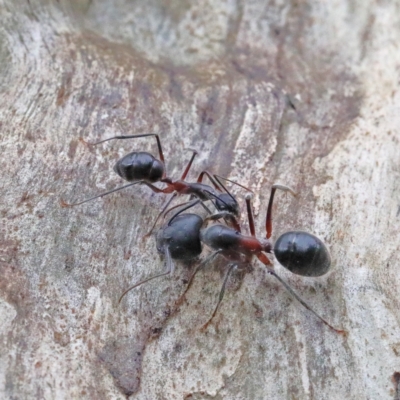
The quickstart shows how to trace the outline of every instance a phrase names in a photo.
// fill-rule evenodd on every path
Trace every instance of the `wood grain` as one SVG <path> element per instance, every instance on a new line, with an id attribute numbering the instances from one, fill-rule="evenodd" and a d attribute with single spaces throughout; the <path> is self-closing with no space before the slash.
<path id="1" fill-rule="evenodd" d="M 197 3 L 181 0 L 99 0 L 95 1 L 7 0 L 0 1 L 0 196 L 0 394 L 7 399 L 116 399 L 128 396 L 135 399 L 396 399 L 399 393 L 400 349 L 399 308 L 400 112 L 400 12 L 399 2 L 334 0 L 329 2 L 297 1 L 208 1 Z M 255 262 L 252 273 L 232 277 L 215 322 L 204 332 L 199 329 L 213 310 L 228 263 L 219 259 L 199 274 L 184 303 L 174 308 L 196 263 L 177 263 L 174 276 L 139 287 L 118 306 L 117 299 L 129 285 L 162 269 L 154 238 L 142 239 L 166 198 L 143 187 L 133 188 L 75 208 L 62 208 L 59 200 L 76 201 L 123 184 L 111 168 L 119 157 L 136 148 L 156 153 L 155 141 L 148 139 L 90 147 L 80 140 L 95 141 L 119 134 L 159 132 L 163 143 L 168 174 L 178 178 L 194 147 L 200 153 L 189 179 L 205 168 L 236 180 L 254 189 L 257 230 L 262 236 L 268 193 L 273 182 L 289 185 L 299 193 L 298 199 L 278 194 L 274 215 L 274 238 L 291 229 L 304 229 L 321 237 L 329 246 L 333 262 L 332 272 L 321 278 L 297 278 L 276 264 L 276 270 L 326 319 L 349 332 L 347 338 L 333 333 L 298 304 Z M 233 190 L 241 200 L 243 191 Z"/>

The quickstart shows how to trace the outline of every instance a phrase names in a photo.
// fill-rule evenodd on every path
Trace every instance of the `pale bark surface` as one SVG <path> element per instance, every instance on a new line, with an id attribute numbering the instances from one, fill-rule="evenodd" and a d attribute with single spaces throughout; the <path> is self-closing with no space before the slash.
<path id="1" fill-rule="evenodd" d="M 0 320 L 0 397 L 6 399 L 116 399 L 131 395 L 131 399 L 399 399 L 400 370 L 400 276 L 399 272 L 400 170 L 400 5 L 398 1 L 285 1 L 237 0 L 200 2 L 143 0 L 43 1 L 4 0 L 0 2 L 0 135 L 1 139 Z M 292 186 L 299 194 L 298 199 L 278 193 L 274 217 L 274 239 L 287 230 L 300 229 L 316 233 L 330 246 L 333 263 L 332 272 L 321 278 L 298 278 L 276 264 L 276 270 L 325 318 L 348 331 L 347 337 L 334 333 L 295 301 L 255 261 L 253 273 L 231 278 L 225 298 L 213 324 L 205 331 L 200 330 L 215 305 L 227 262 L 219 259 L 200 272 L 180 309 L 174 308 L 196 263 L 177 263 L 174 275 L 137 288 L 118 306 L 117 299 L 127 286 L 162 269 L 163 263 L 156 251 L 154 238 L 142 239 L 166 198 L 141 186 L 72 209 L 60 207 L 60 199 L 76 201 L 122 184 L 111 168 L 117 159 L 131 150 L 147 150 L 157 155 L 153 138 L 89 147 L 79 140 L 95 141 L 118 134 L 158 132 L 162 138 L 169 176 L 179 177 L 193 147 L 200 153 L 189 179 L 205 168 L 236 180 L 254 189 L 257 231 L 262 236 L 270 186 L 277 182 Z M 243 205 L 243 191 L 234 190 Z M 242 209 L 243 227 L 247 229 L 246 214 Z"/>

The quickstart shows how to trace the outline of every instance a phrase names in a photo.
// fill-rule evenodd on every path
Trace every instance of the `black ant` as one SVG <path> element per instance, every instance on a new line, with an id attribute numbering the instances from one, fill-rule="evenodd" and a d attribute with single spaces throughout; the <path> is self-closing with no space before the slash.
<path id="1" fill-rule="evenodd" d="M 246 203 L 251 237 L 244 235 L 225 225 L 217 224 L 200 231 L 200 240 L 209 247 L 214 250 L 214 254 L 220 254 L 234 262 L 228 270 L 221 289 L 217 305 L 211 317 L 204 327 L 207 327 L 215 315 L 222 300 L 229 275 L 233 270 L 241 265 L 247 266 L 255 255 L 267 268 L 267 272 L 277 279 L 293 297 L 297 299 L 301 304 L 315 315 L 325 324 L 338 333 L 346 332 L 335 328 L 319 315 L 293 291 L 291 287 L 273 270 L 273 264 L 264 253 L 273 253 L 282 266 L 298 275 L 312 277 L 321 276 L 328 272 L 331 264 L 330 254 L 324 243 L 317 237 L 307 232 L 299 231 L 293 231 L 287 232 L 280 236 L 273 246 L 270 240 L 272 233 L 272 206 L 276 189 L 284 190 L 296 195 L 291 188 L 280 185 L 273 185 L 271 190 L 266 219 L 266 238 L 260 239 L 256 238 L 253 214 L 251 206 L 251 196 L 246 196 Z M 203 262 L 195 270 L 185 291 L 189 290 L 195 274 L 204 266 Z M 223 212 L 206 218 L 214 220 L 223 217 Z"/>
<path id="2" fill-rule="evenodd" d="M 70 207 L 82 204 L 137 184 L 144 184 L 150 188 L 153 192 L 166 194 L 173 193 L 173 195 L 167 202 L 157 217 L 150 232 L 146 236 L 150 234 L 154 228 L 159 218 L 164 212 L 177 194 L 186 194 L 194 196 L 203 201 L 211 200 L 218 211 L 225 212 L 237 217 L 239 213 L 239 207 L 237 201 L 222 183 L 221 178 L 235 184 L 251 192 L 251 190 L 235 182 L 217 175 L 212 175 L 207 171 L 202 171 L 195 183 L 186 182 L 185 179 L 191 167 L 197 152 L 194 150 L 192 156 L 179 180 L 174 181 L 166 175 L 165 162 L 161 144 L 158 134 L 153 133 L 145 134 L 112 137 L 101 141 L 88 144 L 97 145 L 111 140 L 120 139 L 128 139 L 152 136 L 156 137 L 159 155 L 158 159 L 148 152 L 131 152 L 116 162 L 113 170 L 122 178 L 130 183 L 121 187 L 108 191 L 87 199 L 75 203 L 69 204 L 63 201 L 60 203 L 65 207 Z M 202 183 L 204 175 L 208 176 L 215 188 Z M 227 217 L 236 229 L 240 226 L 235 219 Z M 161 189 L 152 184 L 158 182 L 165 183 L 167 186 Z"/>
<path id="3" fill-rule="evenodd" d="M 169 274 L 173 271 L 173 264 L 171 257 L 177 259 L 183 254 L 186 260 L 196 258 L 201 252 L 201 241 L 214 250 L 205 260 L 198 265 L 191 277 L 186 289 L 181 298 L 183 298 L 190 287 L 197 272 L 218 255 L 222 255 L 233 263 L 229 268 L 222 285 L 218 302 L 211 317 L 204 326 L 205 329 L 214 317 L 223 298 L 227 281 L 232 271 L 239 266 L 248 266 L 254 255 L 267 267 L 267 271 L 277 279 L 291 295 L 325 324 L 338 333 L 346 332 L 335 328 L 319 315 L 304 301 L 291 288 L 272 268 L 272 263 L 264 253 L 274 253 L 279 262 L 293 273 L 304 276 L 321 276 L 329 270 L 331 262 L 329 253 L 323 242 L 315 236 L 309 233 L 300 231 L 287 232 L 280 236 L 273 248 L 270 238 L 272 234 L 272 206 L 276 189 L 287 191 L 295 195 L 291 188 L 273 184 L 267 211 L 266 224 L 266 239 L 256 239 L 254 221 L 250 200 L 250 196 L 246 196 L 246 203 L 251 236 L 246 236 L 226 225 L 216 224 L 204 229 L 200 229 L 207 220 L 216 220 L 222 218 L 225 214 L 224 212 L 209 216 L 204 220 L 195 214 L 180 214 L 185 210 L 194 205 L 192 204 L 179 211 L 171 218 L 166 226 L 160 230 L 157 239 L 157 249 L 166 255 L 167 271 L 139 282 L 125 291 L 120 297 L 119 302 L 131 290 L 150 280 Z"/>

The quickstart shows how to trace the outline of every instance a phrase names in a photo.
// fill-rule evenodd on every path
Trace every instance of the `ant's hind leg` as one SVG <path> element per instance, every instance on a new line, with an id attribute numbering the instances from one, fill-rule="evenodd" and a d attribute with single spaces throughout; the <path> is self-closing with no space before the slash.
<path id="1" fill-rule="evenodd" d="M 294 298 L 308 310 L 312 313 L 323 323 L 337 333 L 345 335 L 348 333 L 344 330 L 335 328 L 310 307 L 304 300 L 300 298 L 286 282 L 282 280 L 283 279 L 278 275 L 272 270 L 268 269 L 268 273 L 274 276 Z"/>
<path id="2" fill-rule="evenodd" d="M 207 322 L 203 325 L 202 330 L 208 329 L 207 328 L 216 314 L 221 303 L 223 299 L 227 282 L 232 272 L 236 267 L 237 269 L 237 264 L 233 264 L 231 265 L 230 265 L 228 270 L 225 276 L 219 295 L 218 302 L 211 316 Z"/>
<path id="3" fill-rule="evenodd" d="M 347 332 L 344 330 L 338 329 L 334 327 L 316 312 L 298 295 L 294 291 L 289 284 L 284 281 L 272 268 L 272 264 L 270 260 L 261 252 L 257 257 L 266 267 L 269 274 L 274 276 L 282 285 L 289 294 L 308 310 L 316 316 L 320 321 L 333 330 L 337 333 L 347 335 Z"/>
<path id="4" fill-rule="evenodd" d="M 123 298 L 128 292 L 137 287 L 149 281 L 157 278 L 160 277 L 168 275 L 174 272 L 174 264 L 171 257 L 169 249 L 167 246 L 164 246 L 164 251 L 166 262 L 165 261 L 166 267 L 166 271 L 162 273 L 152 276 L 141 281 L 130 287 L 126 290 L 123 293 L 120 297 L 118 301 L 118 304 L 120 304 Z"/>
<path id="5" fill-rule="evenodd" d="M 65 202 L 62 198 L 60 201 L 61 206 L 64 207 L 72 207 L 83 204 L 95 199 L 100 198 L 109 194 L 119 191 L 137 184 L 141 184 L 144 182 L 140 181 L 135 181 L 137 182 L 130 183 L 121 187 L 116 188 L 111 190 L 92 197 L 78 202 L 73 203 L 69 203 Z"/>
<path id="6" fill-rule="evenodd" d="M 158 193 L 169 193 L 169 188 L 167 187 L 163 189 L 158 188 L 155 186 L 145 181 L 140 180 L 142 181 L 136 181 L 115 189 L 111 190 L 81 201 L 73 203 L 67 203 L 62 199 L 61 198 L 60 203 L 62 207 L 71 207 L 83 204 L 95 199 L 103 197 L 107 195 L 124 189 L 138 184 L 143 184 L 149 187 L 153 192 Z"/>
<path id="7" fill-rule="evenodd" d="M 189 279 L 187 286 L 184 292 L 181 297 L 180 297 L 176 303 L 176 306 L 179 306 L 185 299 L 186 294 L 192 285 L 192 284 L 197 273 L 208 263 L 214 259 L 221 251 L 217 251 L 211 254 L 196 267 L 193 273 Z"/>

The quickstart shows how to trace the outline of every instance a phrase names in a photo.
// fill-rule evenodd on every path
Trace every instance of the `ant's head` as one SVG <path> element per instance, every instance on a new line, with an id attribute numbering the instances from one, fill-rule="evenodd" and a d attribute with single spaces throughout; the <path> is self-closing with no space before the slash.
<path id="1" fill-rule="evenodd" d="M 239 217 L 239 206 L 237 202 L 230 194 L 226 193 L 221 193 L 216 199 L 216 208 L 220 211 L 225 211 L 230 213 L 237 217 L 238 215 Z"/>

